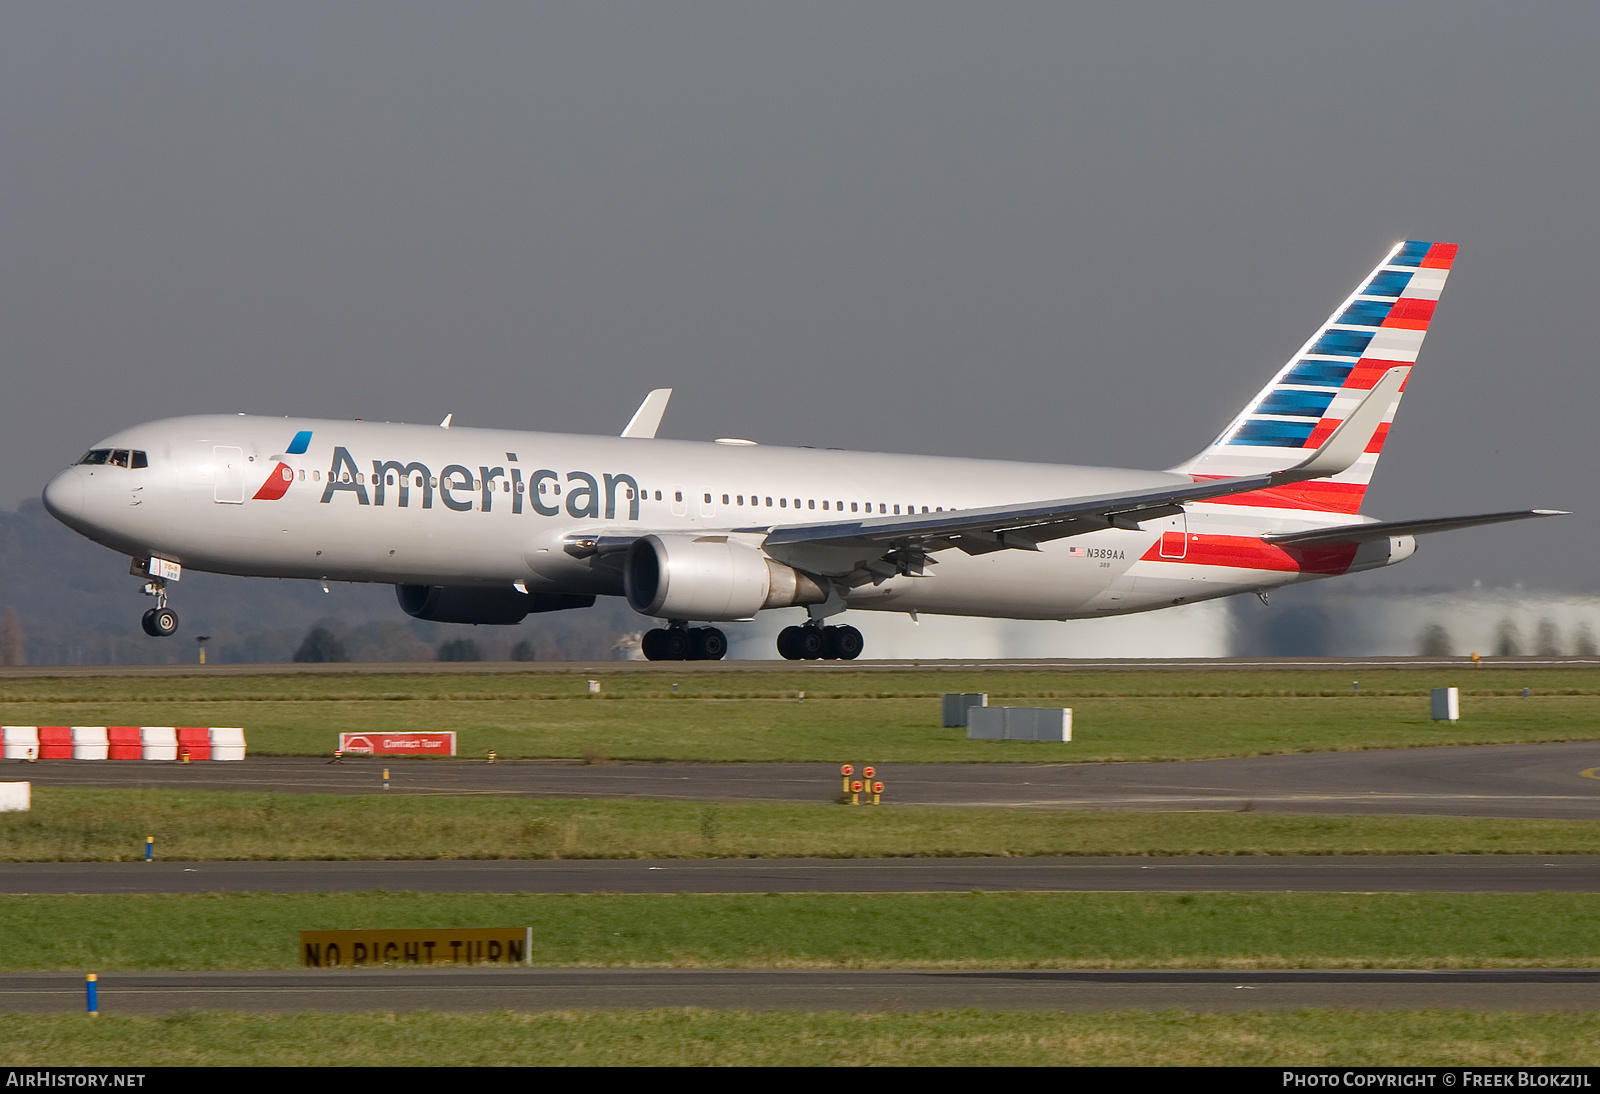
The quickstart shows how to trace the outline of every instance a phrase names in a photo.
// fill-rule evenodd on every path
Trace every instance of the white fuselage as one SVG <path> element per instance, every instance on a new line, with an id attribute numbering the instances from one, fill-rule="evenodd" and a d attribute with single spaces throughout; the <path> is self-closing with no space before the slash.
<path id="1" fill-rule="evenodd" d="M 240 575 L 445 586 L 525 586 L 529 591 L 622 595 L 618 568 L 564 550 L 573 537 L 677 533 L 732 536 L 758 548 L 769 528 L 908 512 L 935 512 L 1144 489 L 1191 481 L 1176 473 L 766 446 L 287 418 L 197 416 L 147 423 L 108 437 L 95 448 L 144 452 L 149 466 L 74 465 L 48 484 L 44 500 L 53 514 L 81 533 L 130 556 L 158 556 L 198 570 Z M 1360 522 L 1350 515 L 1209 503 L 1191 505 L 1186 514 L 1044 543 L 1038 551 L 938 552 L 923 576 L 899 576 L 848 590 L 850 608 L 1017 618 L 1060 619 L 1140 611 L 1398 562 L 1415 549 L 1410 537 L 1379 541 L 1329 562 L 1266 547 L 1260 534 Z M 311 434 L 297 453 L 292 440 Z"/>

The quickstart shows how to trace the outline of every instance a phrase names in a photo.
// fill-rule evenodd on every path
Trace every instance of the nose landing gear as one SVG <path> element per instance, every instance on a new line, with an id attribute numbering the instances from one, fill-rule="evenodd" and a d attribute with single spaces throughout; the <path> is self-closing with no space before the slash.
<path id="1" fill-rule="evenodd" d="M 799 626 L 785 627 L 776 640 L 779 654 L 789 660 L 814 659 L 836 659 L 853 660 L 860 656 L 864 648 L 864 639 L 856 628 L 849 626 L 822 626 L 814 622 Z"/>
<path id="2" fill-rule="evenodd" d="M 156 607 L 144 612 L 141 622 L 142 627 L 146 634 L 155 637 L 166 637 L 172 635 L 178 629 L 179 621 L 178 614 L 167 606 L 167 582 L 159 577 L 147 582 L 142 588 L 143 594 L 156 597 Z"/>
<path id="3" fill-rule="evenodd" d="M 172 635 L 177 630 L 179 623 L 178 615 L 169 608 L 162 607 L 148 610 L 144 613 L 141 621 L 143 630 L 149 635 L 156 637 L 164 637 Z"/>

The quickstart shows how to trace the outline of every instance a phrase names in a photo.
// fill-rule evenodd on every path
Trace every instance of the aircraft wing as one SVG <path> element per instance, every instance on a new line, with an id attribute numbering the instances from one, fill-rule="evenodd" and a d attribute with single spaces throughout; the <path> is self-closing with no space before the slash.
<path id="1" fill-rule="evenodd" d="M 746 532 L 768 531 L 764 543 L 769 554 L 814 572 L 837 574 L 864 569 L 879 581 L 896 573 L 920 574 L 928 553 L 953 548 L 975 555 L 1008 549 L 1037 550 L 1040 543 L 1113 527 L 1136 528 L 1141 521 L 1178 514 L 1187 503 L 1339 474 L 1353 464 L 1367 446 L 1410 370 L 1401 367 L 1389 370 L 1327 440 L 1301 463 L 1275 472 L 1197 482 L 1176 482 L 1135 492 L 1066 498 L 1025 504 L 760 529 L 738 529 Z"/>
<path id="2" fill-rule="evenodd" d="M 1299 532 L 1267 534 L 1262 537 L 1267 542 L 1281 546 L 1302 546 L 1355 543 L 1384 538 L 1453 530 L 1525 519 L 1569 514 L 1561 510 L 1535 509 L 1466 516 L 1404 521 L 1395 521 L 1350 525 Z"/>

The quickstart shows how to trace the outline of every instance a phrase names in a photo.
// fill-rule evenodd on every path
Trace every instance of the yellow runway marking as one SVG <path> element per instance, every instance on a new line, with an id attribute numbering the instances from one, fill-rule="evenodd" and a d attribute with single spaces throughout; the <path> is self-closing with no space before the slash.
<path id="1" fill-rule="evenodd" d="M 1579 776 L 1592 779 L 1600 779 L 1600 767 L 1595 767 L 1581 771 Z"/>

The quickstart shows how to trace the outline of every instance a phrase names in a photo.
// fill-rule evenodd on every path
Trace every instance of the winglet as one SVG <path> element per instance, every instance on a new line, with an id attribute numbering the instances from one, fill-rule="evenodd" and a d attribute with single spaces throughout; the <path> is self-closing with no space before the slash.
<path id="1" fill-rule="evenodd" d="M 1364 398 L 1318 449 L 1302 462 L 1273 476 L 1278 482 L 1291 482 L 1338 475 L 1353 465 L 1369 445 L 1399 393 L 1410 371 L 1407 365 L 1387 370 Z"/>
<path id="2" fill-rule="evenodd" d="M 653 389 L 643 401 L 620 435 L 624 438 L 654 438 L 658 429 L 673 390 L 669 388 Z"/>
<path id="3" fill-rule="evenodd" d="M 440 428 L 449 429 L 453 418 L 453 412 L 447 414 L 440 424 Z"/>

